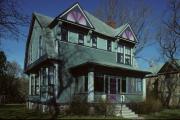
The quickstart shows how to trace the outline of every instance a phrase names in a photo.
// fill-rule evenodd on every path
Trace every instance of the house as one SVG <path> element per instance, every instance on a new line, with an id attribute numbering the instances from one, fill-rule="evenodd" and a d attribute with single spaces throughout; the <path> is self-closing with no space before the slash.
<path id="1" fill-rule="evenodd" d="M 146 97 L 146 82 L 144 78 L 149 72 L 141 70 L 136 66 L 136 60 L 134 56 L 135 47 L 137 39 L 130 25 L 129 24 L 125 24 L 117 28 L 113 28 L 83 9 L 81 7 L 78 3 L 76 3 L 56 17 L 52 18 L 38 13 L 33 13 L 28 37 L 26 46 L 25 59 L 25 64 L 24 68 L 25 72 L 29 77 L 29 88 L 28 107 L 30 108 L 34 105 L 42 105 L 44 108 L 49 100 L 55 95 L 59 104 L 66 104 L 71 102 L 74 96 L 79 96 L 88 102 L 92 103 L 97 102 L 101 99 L 107 99 L 113 103 L 137 101 L 143 101 Z"/>
<path id="2" fill-rule="evenodd" d="M 147 83 L 147 95 L 150 95 L 155 94 L 158 98 L 162 99 L 161 100 L 163 104 L 167 98 L 169 91 L 173 91 L 169 102 L 169 106 L 180 106 L 180 60 L 170 60 L 162 64 L 154 66 L 153 66 L 149 69 L 152 74 L 147 75 L 147 79 L 146 77 Z"/>

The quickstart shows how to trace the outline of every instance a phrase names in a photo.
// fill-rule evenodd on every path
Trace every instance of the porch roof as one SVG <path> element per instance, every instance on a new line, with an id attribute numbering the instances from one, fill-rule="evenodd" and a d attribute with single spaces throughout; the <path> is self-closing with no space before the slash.
<path id="1" fill-rule="evenodd" d="M 148 74 L 151 74 L 151 72 L 138 69 L 138 68 L 127 65 L 119 64 L 110 63 L 106 62 L 92 61 L 88 61 L 84 62 L 78 65 L 72 66 L 70 69 L 71 72 L 75 72 L 76 75 L 78 71 L 78 73 L 81 72 L 87 72 L 89 70 L 93 69 L 95 71 L 104 70 L 102 71 L 107 72 L 111 71 L 111 73 L 117 74 L 121 74 L 122 76 L 127 75 L 128 77 L 128 75 L 136 77 L 141 77 L 141 78 Z"/>

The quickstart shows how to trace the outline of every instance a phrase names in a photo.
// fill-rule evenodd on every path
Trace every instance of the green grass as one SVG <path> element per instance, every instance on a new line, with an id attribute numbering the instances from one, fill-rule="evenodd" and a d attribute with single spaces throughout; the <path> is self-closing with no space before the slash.
<path id="1" fill-rule="evenodd" d="M 27 110 L 25 106 L 26 105 L 0 105 L 0 119 L 47 119 L 51 117 L 47 114 L 31 110 Z"/>
<path id="2" fill-rule="evenodd" d="M 0 105 L 0 119 L 49 119 L 52 117 L 49 114 L 40 112 L 41 111 L 28 110 L 25 105 Z M 91 116 L 74 116 L 76 115 L 70 116 L 65 116 L 59 115 L 58 119 L 120 119 L 120 117 L 111 117 L 109 116 L 105 118 L 105 117 L 101 115 Z"/>
<path id="3" fill-rule="evenodd" d="M 154 113 L 152 113 L 147 115 L 143 115 L 144 118 L 149 119 L 180 119 L 180 109 L 165 109 L 160 112 Z"/>
<path id="4" fill-rule="evenodd" d="M 39 111 L 30 110 L 26 109 L 26 106 L 22 104 L 22 105 L 15 105 L 10 104 L 12 105 L 0 105 L 0 119 L 49 119 L 51 118 L 49 114 L 45 113 L 43 113 Z M 180 109 L 165 109 L 160 112 L 155 113 L 146 115 L 142 115 L 143 118 L 148 119 L 180 119 Z M 113 116 L 104 117 L 103 115 L 85 116 L 75 116 L 77 115 L 69 116 L 65 116 L 59 115 L 59 120 L 60 118 L 65 119 L 123 119 L 119 117 L 111 117 Z"/>

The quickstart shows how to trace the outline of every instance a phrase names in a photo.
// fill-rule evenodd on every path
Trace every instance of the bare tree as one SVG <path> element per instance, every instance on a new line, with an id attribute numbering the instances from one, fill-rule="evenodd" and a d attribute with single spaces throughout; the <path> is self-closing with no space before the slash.
<path id="1" fill-rule="evenodd" d="M 146 45 L 150 45 L 153 43 L 149 40 L 151 39 L 150 34 L 151 27 L 153 23 L 151 19 L 150 18 L 151 13 L 151 9 L 149 5 L 146 4 L 144 0 L 141 0 L 133 2 L 132 1 L 124 0 L 118 1 L 120 0 L 105 0 L 107 1 L 103 3 L 99 6 L 98 7 L 94 13 L 95 13 L 95 17 L 96 16 L 104 21 L 108 22 L 110 20 L 114 21 L 116 23 L 116 27 L 117 27 L 126 23 L 128 23 L 131 25 L 138 40 L 136 46 L 135 56 L 138 58 L 141 58 L 138 55 Z"/>
<path id="2" fill-rule="evenodd" d="M 168 1 L 167 4 L 168 2 L 167 9 L 165 19 L 164 18 L 163 23 L 167 26 L 169 30 L 173 32 L 180 37 L 180 1 L 178 0 L 166 0 Z"/>
<path id="3" fill-rule="evenodd" d="M 179 55 L 180 45 L 180 1 L 178 0 L 168 0 L 167 3 L 167 9 L 165 12 L 162 22 L 161 27 L 160 25 L 159 30 L 157 36 L 157 40 L 159 44 L 161 52 L 162 55 L 165 60 L 166 62 L 167 60 L 169 64 L 175 67 L 177 67 L 176 59 L 177 59 L 180 54 Z M 158 77 L 158 79 L 160 82 L 160 92 L 161 90 L 160 96 L 163 104 L 168 107 L 170 106 L 170 100 L 172 99 L 173 95 L 176 91 L 178 84 L 178 82 L 179 78 L 177 74 L 169 74 L 169 69 L 165 69 L 165 70 L 163 73 L 163 78 L 162 75 Z"/>
<path id="4" fill-rule="evenodd" d="M 1 43 L 2 39 L 6 39 L 7 37 L 11 36 L 16 39 L 18 39 L 20 35 L 24 35 L 23 34 L 21 30 L 20 27 L 27 26 L 29 22 L 29 17 L 25 15 L 21 12 L 23 10 L 19 7 L 21 6 L 19 1 L 13 0 L 0 0 L 0 41 Z"/>

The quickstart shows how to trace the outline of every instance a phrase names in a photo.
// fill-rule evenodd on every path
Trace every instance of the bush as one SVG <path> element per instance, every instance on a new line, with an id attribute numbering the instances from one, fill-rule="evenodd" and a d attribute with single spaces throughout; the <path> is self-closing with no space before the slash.
<path id="1" fill-rule="evenodd" d="M 87 102 L 85 101 L 87 100 L 83 100 L 79 97 L 74 97 L 73 100 L 70 105 L 68 110 L 66 110 L 66 114 L 77 115 L 88 115 L 89 110 L 89 106 Z"/>
<path id="2" fill-rule="evenodd" d="M 150 113 L 159 112 L 161 109 L 162 108 L 162 104 L 160 100 L 153 97 L 150 97 L 146 99 L 146 101 L 138 103 L 129 103 L 128 106 L 134 111 L 138 114 L 146 114 Z"/>

